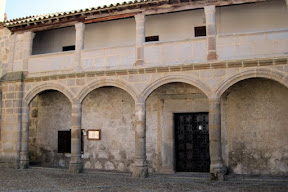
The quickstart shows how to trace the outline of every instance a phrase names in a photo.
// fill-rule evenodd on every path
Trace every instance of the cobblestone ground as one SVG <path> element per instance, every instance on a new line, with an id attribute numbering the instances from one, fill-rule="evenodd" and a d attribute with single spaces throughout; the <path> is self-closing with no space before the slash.
<path id="1" fill-rule="evenodd" d="M 148 192 L 152 191 L 163 192 L 177 191 L 214 192 L 247 192 L 288 192 L 288 184 L 285 180 L 269 181 L 235 181 L 213 182 L 204 177 L 197 177 L 199 178 L 177 175 L 172 176 L 164 175 L 152 175 L 146 179 L 139 179 L 131 178 L 128 174 L 124 174 L 107 172 L 89 172 L 81 174 L 72 174 L 65 170 L 37 168 L 34 168 L 26 170 L 0 169 L 0 191 L 10 191 L 25 192 L 29 191 L 54 192 L 62 191 L 85 192 L 110 191 L 141 192 Z"/>

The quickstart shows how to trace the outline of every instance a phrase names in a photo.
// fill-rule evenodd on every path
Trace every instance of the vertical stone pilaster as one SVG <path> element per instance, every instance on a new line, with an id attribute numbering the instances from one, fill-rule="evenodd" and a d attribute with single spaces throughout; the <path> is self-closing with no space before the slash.
<path id="1" fill-rule="evenodd" d="M 206 25 L 207 43 L 207 61 L 215 60 L 217 59 L 216 46 L 216 18 L 215 14 L 216 10 L 214 5 L 210 5 L 212 6 L 206 6 L 204 7 L 206 20 Z"/>
<path id="2" fill-rule="evenodd" d="M 135 106 L 135 152 L 134 167 L 132 175 L 134 177 L 143 178 L 148 177 L 148 171 L 146 159 L 146 107 L 145 102 L 143 103 L 136 103 Z"/>
<path id="3" fill-rule="evenodd" d="M 25 169 L 29 168 L 29 146 L 28 148 L 29 144 L 29 107 L 27 103 L 26 102 L 22 102 L 22 117 L 21 134 L 21 143 L 20 160 L 20 167 L 21 169 Z"/>
<path id="4" fill-rule="evenodd" d="M 79 71 L 83 70 L 82 69 L 81 64 L 81 52 L 84 48 L 84 36 L 85 24 L 83 23 L 76 23 L 75 25 L 76 33 L 75 46 L 75 50 L 74 61 L 76 69 L 74 70 Z"/>
<path id="5" fill-rule="evenodd" d="M 22 134 L 21 130 L 22 110 L 23 85 L 21 81 L 14 81 L 6 82 L 2 82 L 2 109 L 1 114 L 2 112 L 1 121 L 1 141 L 3 144 L 2 149 L 2 153 L 4 153 L 6 157 L 1 158 L 0 167 L 19 168 L 20 155 L 21 149 L 21 142 Z"/>
<path id="6" fill-rule="evenodd" d="M 33 32 L 29 31 L 24 33 L 23 48 L 23 71 L 28 71 L 28 60 L 29 58 L 32 54 L 33 38 L 34 40 L 35 34 Z"/>
<path id="7" fill-rule="evenodd" d="M 8 72 L 13 72 L 14 55 L 15 49 L 16 38 L 16 34 L 12 34 L 10 38 L 9 47 L 8 63 Z"/>
<path id="8" fill-rule="evenodd" d="M 135 57 L 135 65 L 143 65 L 144 63 L 144 51 L 145 33 L 145 15 L 141 13 L 142 14 L 139 14 L 135 15 L 136 27 L 136 40 Z"/>
<path id="9" fill-rule="evenodd" d="M 9 57 L 9 62 L 11 62 L 11 71 L 14 72 L 24 71 L 28 71 L 28 60 L 30 56 L 32 53 L 32 47 L 33 43 L 34 33 L 30 31 L 26 32 L 25 32 L 22 34 L 20 33 L 12 35 L 10 45 L 10 49 L 11 53 Z"/>
<path id="10" fill-rule="evenodd" d="M 72 103 L 72 108 L 71 127 L 71 158 L 70 162 L 69 171 L 73 173 L 79 173 L 83 172 L 83 165 L 81 157 L 81 126 L 82 108 L 81 103 L 74 103 L 73 105 Z"/>
<path id="11" fill-rule="evenodd" d="M 222 154 L 221 141 L 221 117 L 220 102 L 220 98 L 215 99 L 213 98 L 214 99 L 209 99 L 209 133 L 210 153 L 210 161 L 211 159 L 210 169 L 211 179 L 222 180 L 224 180 L 224 176 L 226 172 L 226 167 L 223 166 Z"/>

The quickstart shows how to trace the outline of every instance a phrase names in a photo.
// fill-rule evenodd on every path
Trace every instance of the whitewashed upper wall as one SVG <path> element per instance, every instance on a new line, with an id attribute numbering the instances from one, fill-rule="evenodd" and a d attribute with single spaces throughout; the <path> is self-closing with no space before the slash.
<path id="1" fill-rule="evenodd" d="M 277 29 L 288 28 L 288 21 L 287 23 L 288 13 L 285 1 L 279 0 L 265 2 L 221 7 L 217 7 L 216 19 L 217 25 L 217 34 L 219 35 L 233 33 L 239 33 L 263 31 Z M 150 36 L 159 35 L 159 41 L 163 42 L 195 38 L 194 37 L 194 26 L 205 26 L 205 15 L 203 9 L 202 9 L 148 16 L 146 18 L 146 36 Z M 84 49 L 103 48 L 135 44 L 136 32 L 135 22 L 134 18 L 130 18 L 124 19 L 90 24 L 85 24 Z M 33 54 L 39 54 L 61 52 L 63 46 L 75 45 L 75 30 L 74 25 L 70 27 L 40 32 L 37 32 L 33 43 Z"/>
<path id="2" fill-rule="evenodd" d="M 197 26 L 205 26 L 205 16 L 203 8 L 198 10 L 186 11 L 182 12 L 172 13 L 157 15 L 147 16 L 146 21 L 146 36 L 152 36 L 159 35 L 159 41 L 170 41 L 181 40 L 195 37 L 194 32 L 194 27 Z"/>
<path id="3" fill-rule="evenodd" d="M 68 46 L 75 45 L 75 39 L 76 33 L 75 28 L 73 25 L 72 27 L 68 27 L 59 29 L 44 31 L 40 32 L 36 32 L 36 34 L 33 41 L 33 50 L 32 54 L 42 54 L 49 53 L 62 52 L 62 47 L 64 46 Z"/>
<path id="4" fill-rule="evenodd" d="M 113 47 L 121 45 L 126 45 L 135 44 L 136 34 L 136 27 L 135 20 L 134 18 L 131 18 L 127 19 L 123 19 L 104 22 L 90 24 L 86 24 L 85 28 L 84 43 L 84 49 L 98 48 L 107 47 Z"/>
<path id="5" fill-rule="evenodd" d="M 252 32 L 288 28 L 288 14 L 287 7 L 285 1 L 281 0 L 274 0 L 272 1 L 249 4 L 235 5 L 233 6 L 217 7 L 216 19 L 217 25 L 217 34 L 238 33 Z"/>

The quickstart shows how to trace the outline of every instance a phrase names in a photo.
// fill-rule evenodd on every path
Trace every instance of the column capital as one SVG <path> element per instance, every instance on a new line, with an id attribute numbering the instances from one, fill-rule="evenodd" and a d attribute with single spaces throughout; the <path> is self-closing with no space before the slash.
<path id="1" fill-rule="evenodd" d="M 140 14 L 137 14 L 133 17 L 135 17 L 135 21 L 138 22 L 143 20 L 144 21 L 146 17 L 147 16 L 143 13 L 138 13 Z"/>
<path id="2" fill-rule="evenodd" d="M 24 37 L 28 39 L 34 39 L 35 35 L 35 33 L 31 31 L 28 31 L 24 32 Z"/>
<path id="3" fill-rule="evenodd" d="M 85 28 L 85 24 L 81 22 L 77 23 L 76 22 L 75 27 L 76 31 L 80 30 L 84 30 Z"/>
<path id="4" fill-rule="evenodd" d="M 208 98 L 209 104 L 210 102 L 213 103 L 211 102 L 220 103 L 221 99 L 220 97 L 212 96 Z"/>
<path id="5" fill-rule="evenodd" d="M 216 8 L 215 5 L 208 5 L 210 6 L 205 6 L 204 8 L 205 14 L 214 13 L 216 12 Z"/>

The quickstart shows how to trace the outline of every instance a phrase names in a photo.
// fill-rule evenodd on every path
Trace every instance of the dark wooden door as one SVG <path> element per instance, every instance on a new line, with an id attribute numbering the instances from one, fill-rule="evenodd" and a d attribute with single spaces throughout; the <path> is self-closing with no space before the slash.
<path id="1" fill-rule="evenodd" d="M 178 113 L 174 114 L 175 135 L 176 163 L 176 172 L 209 172 L 210 167 L 209 144 L 209 130 L 208 121 L 209 117 L 207 112 L 203 112 L 199 113 Z"/>

